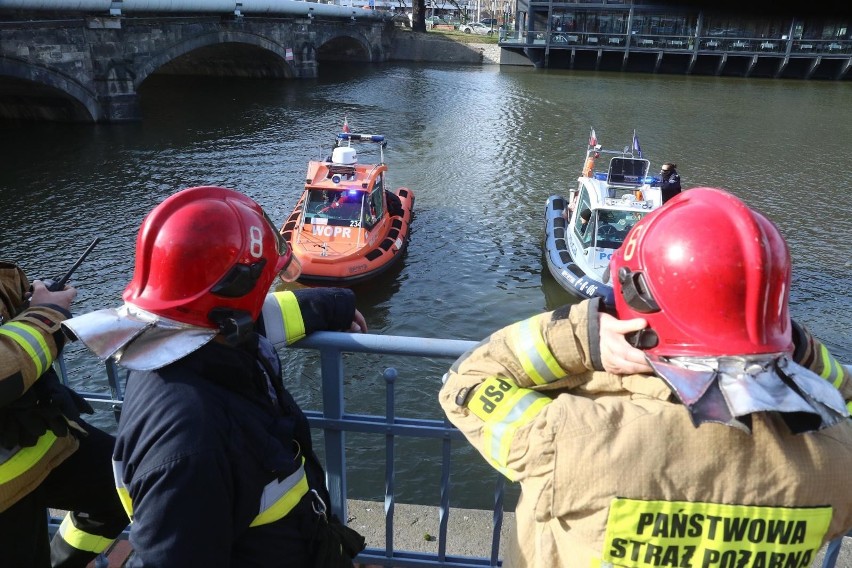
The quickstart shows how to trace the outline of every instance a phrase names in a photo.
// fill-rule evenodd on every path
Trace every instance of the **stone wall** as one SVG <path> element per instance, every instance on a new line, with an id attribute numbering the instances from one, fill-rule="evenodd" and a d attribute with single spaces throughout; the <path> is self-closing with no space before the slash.
<path id="1" fill-rule="evenodd" d="M 467 44 L 451 41 L 442 36 L 430 35 L 431 34 L 397 30 L 393 40 L 389 56 L 390 60 L 404 61 L 460 63 L 483 64 L 483 53 L 480 44 Z"/>
<path id="2" fill-rule="evenodd" d="M 420 33 L 397 29 L 389 53 L 389 60 L 425 62 L 466 63 L 485 65 L 518 65 L 531 66 L 532 64 L 526 57 L 502 49 L 496 44 L 457 42 L 440 35 L 425 33 Z"/>

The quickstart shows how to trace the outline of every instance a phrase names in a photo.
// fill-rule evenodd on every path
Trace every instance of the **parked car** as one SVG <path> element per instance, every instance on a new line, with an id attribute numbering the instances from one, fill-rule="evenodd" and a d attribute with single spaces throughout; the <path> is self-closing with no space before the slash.
<path id="1" fill-rule="evenodd" d="M 490 28 L 492 28 L 490 27 L 497 28 L 498 26 L 498 22 L 496 18 L 486 18 L 479 21 Z"/>
<path id="2" fill-rule="evenodd" d="M 459 26 L 459 31 L 466 33 L 473 33 L 483 35 L 492 35 L 493 31 L 490 25 L 487 25 L 481 22 L 474 22 Z"/>
<path id="3" fill-rule="evenodd" d="M 439 25 L 452 25 L 446 20 L 440 16 L 431 16 L 424 18 L 427 25 L 431 24 L 432 26 Z"/>

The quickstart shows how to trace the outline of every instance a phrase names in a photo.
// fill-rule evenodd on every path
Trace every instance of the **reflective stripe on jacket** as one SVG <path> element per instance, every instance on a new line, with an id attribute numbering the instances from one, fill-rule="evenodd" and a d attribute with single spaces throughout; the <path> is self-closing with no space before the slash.
<path id="1" fill-rule="evenodd" d="M 0 512 L 5 511 L 23 497 L 39 486 L 49 473 L 71 455 L 78 448 L 79 443 L 75 437 L 70 435 L 57 438 L 51 431 L 47 431 L 38 440 L 34 446 L 23 448 L 18 447 L 10 450 L 0 448 Z"/>
<path id="2" fill-rule="evenodd" d="M 59 323 L 70 317 L 70 313 L 56 306 L 41 305 L 29 308 L 13 319 L 0 327 L 0 408 L 13 402 L 26 392 L 51 365 L 64 345 L 65 339 Z"/>
<path id="3" fill-rule="evenodd" d="M 60 308 L 52 306 L 36 306 L 27 309 L 15 318 L 0 327 L 0 408 L 13 403 L 28 391 L 51 365 L 65 341 L 59 323 L 71 315 Z M 34 446 L 24 448 L 0 449 L 0 512 L 4 511 L 38 486 L 54 468 L 60 464 L 78 448 L 79 443 L 73 435 L 58 437 L 49 431 L 42 435 Z"/>
<path id="4" fill-rule="evenodd" d="M 302 465 L 294 472 L 281 480 L 273 479 L 263 488 L 258 507 L 258 514 L 249 526 L 253 527 L 274 522 L 288 515 L 298 503 L 309 491 L 308 483 L 304 468 L 304 459 L 302 459 Z M 132 499 L 124 482 L 124 463 L 113 459 L 113 472 L 117 490 L 120 499 L 129 518 L 133 519 L 133 508 Z"/>

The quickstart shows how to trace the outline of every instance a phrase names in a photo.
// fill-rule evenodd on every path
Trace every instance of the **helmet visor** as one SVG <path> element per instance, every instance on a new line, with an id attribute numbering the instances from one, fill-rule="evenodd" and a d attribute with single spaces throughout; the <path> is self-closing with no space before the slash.
<path id="1" fill-rule="evenodd" d="M 265 211 L 263 211 L 263 215 L 266 221 L 269 225 L 272 233 L 275 237 L 275 241 L 276 251 L 278 255 L 278 262 L 276 263 L 277 275 L 283 282 L 292 282 L 298 279 L 301 274 L 301 264 L 295 256 L 289 244 L 284 238 L 280 232 L 276 229 L 274 224 Z"/>
<path id="2" fill-rule="evenodd" d="M 302 270 L 301 264 L 297 257 L 292 254 L 292 250 L 288 245 L 288 259 L 282 270 L 278 273 L 278 277 L 284 282 L 293 282 L 297 280 L 301 274 Z"/>
<path id="3" fill-rule="evenodd" d="M 275 238 L 275 244 L 277 253 L 279 257 L 287 255 L 291 253 L 289 245 L 278 230 L 277 230 L 275 225 L 266 212 L 262 210 L 263 217 L 268 224 L 271 231 Z"/>

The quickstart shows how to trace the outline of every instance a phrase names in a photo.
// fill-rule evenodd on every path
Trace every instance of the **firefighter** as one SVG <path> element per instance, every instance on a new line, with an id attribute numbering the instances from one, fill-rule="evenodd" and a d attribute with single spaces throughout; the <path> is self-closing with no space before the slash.
<path id="1" fill-rule="evenodd" d="M 852 396 L 851 376 L 807 330 L 793 323 L 789 315 L 790 257 L 786 244 L 775 225 L 728 192 L 704 187 L 683 193 L 636 224 L 611 262 L 616 318 L 606 313 L 600 300 L 589 300 L 521 321 L 495 333 L 450 367 L 439 400 L 449 418 L 491 465 L 521 486 L 514 531 L 507 546 L 506 567 L 625 566 L 810 566 L 820 546 L 852 528 L 852 427 L 846 405 Z"/>
<path id="2" fill-rule="evenodd" d="M 43 281 L 30 282 L 22 269 L 12 262 L 0 262 L 0 427 L 0 566 L 33 568 L 56 567 L 83 567 L 105 550 L 129 523 L 114 489 L 109 465 L 115 438 L 81 420 L 80 415 L 93 413 L 91 406 L 75 392 L 61 383 L 52 365 L 67 340 L 59 324 L 71 316 L 69 309 L 78 291 L 70 285 L 59 291 L 49 291 Z M 52 540 L 48 540 L 47 507 L 69 511 Z"/>
<path id="3" fill-rule="evenodd" d="M 122 308 L 100 310 L 66 321 L 65 325 L 101 358 L 111 357 L 129 371 L 113 460 L 115 485 L 131 520 L 130 541 L 134 551 L 127 566 L 313 566 L 319 554 L 337 553 L 336 566 L 347 565 L 364 546 L 363 538 L 332 516 L 323 468 L 313 450 L 308 420 L 284 385 L 276 345 L 295 341 L 316 330 L 368 331 L 351 290 L 332 288 L 268 293 L 275 280 L 295 281 L 301 266 L 259 204 L 237 191 L 218 187 L 194 187 L 175 193 L 153 209 L 143 220 L 137 237 L 134 275 L 123 295 L 126 304 Z"/>

